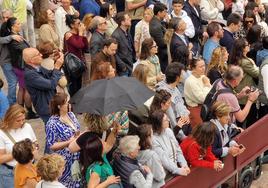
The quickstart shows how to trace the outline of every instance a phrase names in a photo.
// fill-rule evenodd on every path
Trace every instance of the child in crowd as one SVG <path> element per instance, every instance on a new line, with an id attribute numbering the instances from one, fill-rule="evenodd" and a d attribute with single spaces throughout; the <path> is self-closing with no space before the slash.
<path id="1" fill-rule="evenodd" d="M 64 170 L 65 162 L 63 157 L 57 154 L 53 154 L 49 155 L 46 155 L 39 160 L 37 164 L 37 171 L 38 175 L 40 175 L 42 180 L 36 185 L 36 188 L 66 188 L 64 185 L 59 182 L 58 183 L 58 179 L 62 174 Z"/>

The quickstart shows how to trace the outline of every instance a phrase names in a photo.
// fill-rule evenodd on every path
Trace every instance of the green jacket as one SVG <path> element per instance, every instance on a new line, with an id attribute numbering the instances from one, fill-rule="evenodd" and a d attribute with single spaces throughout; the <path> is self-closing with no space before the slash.
<path id="1" fill-rule="evenodd" d="M 243 69 L 244 75 L 242 80 L 238 86 L 235 89 L 235 90 L 238 94 L 244 87 L 249 86 L 249 87 L 252 86 L 256 87 L 256 83 L 255 83 L 254 79 L 258 79 L 259 73 L 259 69 L 255 64 L 253 60 L 249 58 L 244 58 L 239 62 L 239 66 Z M 247 101 L 247 97 L 245 97 L 239 100 L 239 104 L 245 105 Z"/>

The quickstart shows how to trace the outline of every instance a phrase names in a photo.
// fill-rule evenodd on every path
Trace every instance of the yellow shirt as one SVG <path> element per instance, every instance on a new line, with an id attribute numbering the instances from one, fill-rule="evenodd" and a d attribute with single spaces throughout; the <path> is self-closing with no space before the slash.
<path id="1" fill-rule="evenodd" d="M 14 187 L 17 188 L 23 188 L 26 183 L 26 180 L 29 179 L 35 179 L 38 183 L 41 179 L 37 174 L 36 170 L 36 166 L 32 165 L 31 168 L 27 168 L 26 165 L 24 165 L 17 163 L 17 164 L 14 170 Z"/>
<path id="2" fill-rule="evenodd" d="M 22 24 L 26 23 L 27 19 L 27 4 L 26 0 L 3 0 L 3 4 L 2 5 L 4 9 L 8 9 L 12 10 L 13 14 L 13 16 L 17 18 Z"/>

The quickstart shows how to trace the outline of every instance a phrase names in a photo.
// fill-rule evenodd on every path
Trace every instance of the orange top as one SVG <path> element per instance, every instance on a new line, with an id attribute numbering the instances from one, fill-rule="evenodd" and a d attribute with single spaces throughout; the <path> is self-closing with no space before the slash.
<path id="1" fill-rule="evenodd" d="M 36 166 L 35 165 L 31 165 L 29 169 L 29 166 L 24 165 L 17 163 L 17 164 L 14 170 L 14 182 L 15 188 L 24 188 L 22 187 L 26 184 L 26 180 L 29 179 L 35 179 L 38 183 L 41 179 L 37 174 L 36 170 Z"/>

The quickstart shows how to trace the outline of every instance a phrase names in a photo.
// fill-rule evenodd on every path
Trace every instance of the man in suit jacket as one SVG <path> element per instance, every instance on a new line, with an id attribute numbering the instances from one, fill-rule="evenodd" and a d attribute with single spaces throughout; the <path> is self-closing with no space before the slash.
<path id="1" fill-rule="evenodd" d="M 164 36 L 166 31 L 166 28 L 162 25 L 161 21 L 166 17 L 167 13 L 167 6 L 161 3 L 156 3 L 154 6 L 154 16 L 150 22 L 149 24 L 149 28 L 150 34 L 156 43 L 158 47 L 158 56 L 160 61 L 161 71 L 164 72 L 168 64 L 167 46 L 164 40 Z"/>
<path id="2" fill-rule="evenodd" d="M 199 9 L 200 0 L 189 0 L 187 1 L 186 1 L 183 8 L 191 19 L 193 23 L 195 29 L 195 33 L 194 37 L 190 40 L 193 44 L 193 50 L 194 54 L 196 54 L 200 52 L 200 48 L 199 39 L 202 39 L 203 33 L 202 25 L 207 25 L 208 23 L 207 21 L 202 19 L 200 15 L 200 7 Z"/>
<path id="3" fill-rule="evenodd" d="M 176 17 L 175 17 L 170 20 L 170 24 L 174 30 L 174 31 L 170 44 L 170 51 L 172 59 L 172 61 L 175 61 L 179 59 L 179 58 L 177 57 L 182 55 L 181 53 L 185 51 L 185 50 L 188 51 L 184 53 L 187 53 L 189 57 L 189 55 L 193 46 L 191 42 L 190 44 L 188 37 L 185 35 L 186 25 L 186 24 L 183 19 Z"/>
<path id="4" fill-rule="evenodd" d="M 136 60 L 136 55 L 132 38 L 130 34 L 129 29 L 131 25 L 131 19 L 127 13 L 123 12 L 119 12 L 116 16 L 116 21 L 118 25 L 117 29 L 113 32 L 112 37 L 116 39 L 118 44 L 118 49 L 116 55 L 115 54 L 116 60 L 116 66 L 117 74 L 120 76 L 130 76 L 132 72 L 133 66 L 133 64 Z"/>

